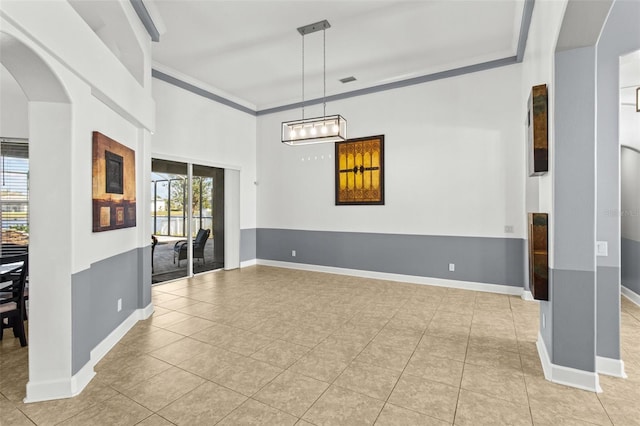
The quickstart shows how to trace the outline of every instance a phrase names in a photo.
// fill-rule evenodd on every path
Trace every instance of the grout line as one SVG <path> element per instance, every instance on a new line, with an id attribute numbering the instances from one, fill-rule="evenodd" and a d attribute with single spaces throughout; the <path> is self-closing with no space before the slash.
<path id="1" fill-rule="evenodd" d="M 467 339 L 467 344 L 465 352 L 465 360 L 464 358 L 462 373 L 460 378 L 460 382 L 458 390 L 458 395 L 456 399 L 456 404 L 454 412 L 453 420 L 452 424 L 455 424 L 456 417 L 458 413 L 458 408 L 460 401 L 460 396 L 462 389 L 462 384 L 464 377 L 465 368 L 467 364 L 467 358 L 470 345 L 471 329 L 473 325 L 473 320 L 475 316 L 476 311 L 477 297 L 477 292 L 474 301 L 474 307 L 472 313 L 471 323 L 469 327 L 469 333 Z"/>

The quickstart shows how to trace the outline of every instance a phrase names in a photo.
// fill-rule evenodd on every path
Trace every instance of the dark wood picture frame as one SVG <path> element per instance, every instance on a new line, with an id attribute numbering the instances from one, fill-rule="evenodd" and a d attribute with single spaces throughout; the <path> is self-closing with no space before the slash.
<path id="1" fill-rule="evenodd" d="M 105 177 L 106 187 L 105 192 L 115 194 L 123 194 L 123 157 L 107 150 L 105 150 Z"/>
<path id="2" fill-rule="evenodd" d="M 528 100 L 528 106 L 527 127 L 528 133 L 527 137 L 528 143 L 528 160 L 529 176 L 535 176 L 542 175 L 548 172 L 548 95 L 546 83 L 532 87 L 531 94 Z"/>
<path id="3" fill-rule="evenodd" d="M 529 276 L 530 290 L 535 300 L 549 300 L 548 283 L 548 275 L 549 271 L 548 262 L 548 213 L 529 213 L 529 235 Z"/>
<path id="4" fill-rule="evenodd" d="M 384 179 L 385 170 L 384 165 L 384 134 L 375 136 L 363 137 L 335 143 L 335 205 L 385 205 Z"/>

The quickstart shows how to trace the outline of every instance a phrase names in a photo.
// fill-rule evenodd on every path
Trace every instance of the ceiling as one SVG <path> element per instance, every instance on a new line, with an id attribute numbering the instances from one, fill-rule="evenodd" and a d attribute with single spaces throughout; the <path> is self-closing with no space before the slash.
<path id="1" fill-rule="evenodd" d="M 326 32 L 326 92 L 328 96 L 500 59 L 516 56 L 525 0 L 508 0 L 336 1 L 299 0 L 291 1 L 143 0 L 160 34 L 159 42 L 153 44 L 152 55 L 155 69 L 188 82 L 255 110 L 260 110 L 300 102 L 302 98 L 302 37 L 295 29 L 327 18 L 332 26 Z M 305 36 L 305 100 L 323 97 L 323 36 L 321 31 Z M 353 75 L 357 81 L 345 84 L 338 80 Z"/>

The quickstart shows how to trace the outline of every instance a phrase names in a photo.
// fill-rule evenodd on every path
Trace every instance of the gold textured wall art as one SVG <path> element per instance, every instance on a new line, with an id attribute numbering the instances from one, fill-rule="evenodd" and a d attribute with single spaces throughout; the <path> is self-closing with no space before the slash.
<path id="1" fill-rule="evenodd" d="M 384 135 L 379 135 L 363 138 L 353 139 L 335 144 L 335 205 L 384 205 Z"/>
<path id="2" fill-rule="evenodd" d="M 98 232 L 136 226 L 136 193 L 135 170 L 135 151 L 123 145 L 99 132 L 93 132 L 93 165 L 92 169 L 93 205 L 93 232 Z"/>

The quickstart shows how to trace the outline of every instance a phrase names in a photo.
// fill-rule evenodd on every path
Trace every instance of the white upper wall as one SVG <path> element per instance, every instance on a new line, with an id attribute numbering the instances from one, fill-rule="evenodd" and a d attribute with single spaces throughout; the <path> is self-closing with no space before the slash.
<path id="1" fill-rule="evenodd" d="M 341 113 L 348 121 L 348 137 L 353 138 L 384 134 L 385 138 L 385 182 L 386 206 L 334 206 L 334 144 L 326 144 L 291 147 L 280 142 L 281 122 L 299 118 L 302 111 L 294 110 L 258 117 L 258 227 L 331 231 L 522 238 L 525 233 L 523 180 L 525 167 L 524 117 L 522 113 L 521 66 L 515 65 L 329 103 L 326 114 Z M 322 106 L 307 108 L 306 117 L 322 115 Z M 505 234 L 506 225 L 514 226 L 514 233 Z"/>
<path id="2" fill-rule="evenodd" d="M 16 81 L 6 68 L 0 64 L 0 137 L 17 138 L 28 138 L 27 99 L 24 93 Z"/>
<path id="3" fill-rule="evenodd" d="M 640 241 L 640 152 L 624 147 L 621 150 L 621 237 L 623 238 Z"/>
<path id="4" fill-rule="evenodd" d="M 199 164 L 240 170 L 240 228 L 244 229 L 256 227 L 256 192 L 254 183 L 256 179 L 256 120 L 254 116 L 228 107 L 159 80 L 152 79 L 152 91 L 157 107 L 157 121 L 156 130 L 152 137 L 152 157 L 189 162 Z"/>

